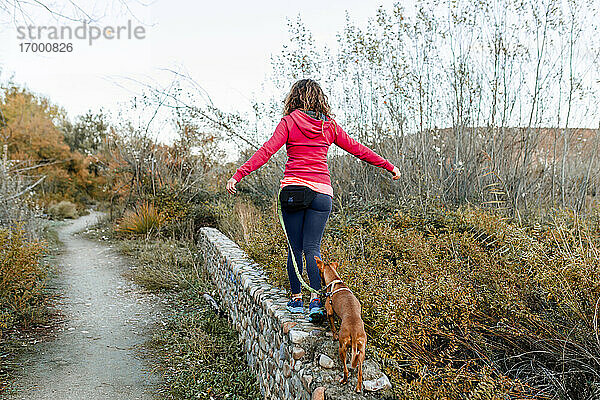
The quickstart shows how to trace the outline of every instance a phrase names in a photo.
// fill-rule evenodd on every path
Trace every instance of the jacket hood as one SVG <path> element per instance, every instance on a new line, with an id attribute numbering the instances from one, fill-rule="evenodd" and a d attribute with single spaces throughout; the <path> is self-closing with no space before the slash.
<path id="1" fill-rule="evenodd" d="M 289 115 L 300 131 L 307 137 L 312 139 L 324 134 L 324 130 L 325 131 L 331 130 L 332 123 L 332 119 L 325 121 L 313 118 L 299 109 L 296 109 Z"/>

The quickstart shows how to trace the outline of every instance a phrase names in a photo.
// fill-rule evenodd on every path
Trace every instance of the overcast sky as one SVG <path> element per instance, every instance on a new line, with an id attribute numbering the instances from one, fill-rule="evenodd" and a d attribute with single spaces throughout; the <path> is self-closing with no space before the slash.
<path id="1" fill-rule="evenodd" d="M 217 106 L 230 110 L 248 108 L 248 100 L 259 88 L 270 68 L 270 56 L 280 51 L 287 38 L 287 19 L 300 15 L 319 45 L 335 46 L 336 34 L 343 28 L 346 10 L 357 24 L 365 26 L 379 5 L 391 7 L 393 0 L 313 0 L 293 1 L 271 0 L 249 1 L 203 1 L 157 0 L 145 7 L 130 1 L 134 18 L 119 7 L 99 8 L 98 2 L 90 2 L 85 11 L 102 17 L 96 24 L 101 27 L 124 25 L 132 18 L 134 26 L 144 24 L 145 40 L 97 40 L 90 46 L 87 41 L 73 39 L 73 53 L 21 53 L 20 44 L 28 41 L 17 39 L 17 26 L 26 23 L 4 19 L 0 25 L 0 80 L 4 81 L 12 75 L 17 82 L 63 106 L 72 116 L 103 107 L 110 110 L 132 97 L 137 89 L 129 80 L 166 81 L 167 75 L 162 69 L 177 69 L 188 73 L 210 93 Z M 34 25 L 62 26 L 67 25 L 78 26 L 82 24 L 50 18 L 44 10 L 31 8 L 29 12 Z M 68 13 L 73 11 L 66 8 L 61 10 Z"/>

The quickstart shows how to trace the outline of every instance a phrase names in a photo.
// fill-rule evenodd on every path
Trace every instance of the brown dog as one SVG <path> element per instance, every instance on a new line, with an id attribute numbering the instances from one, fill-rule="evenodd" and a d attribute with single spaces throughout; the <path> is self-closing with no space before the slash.
<path id="1" fill-rule="evenodd" d="M 358 367 L 358 380 L 356 388 L 356 392 L 362 391 L 362 367 L 365 357 L 367 338 L 361 316 L 361 307 L 359 302 L 348 287 L 342 282 L 337 272 L 339 266 L 338 262 L 324 263 L 317 257 L 315 257 L 320 274 L 326 288 L 325 293 L 324 305 L 333 335 L 333 340 L 339 339 L 339 353 L 344 369 L 344 375 L 340 382 L 345 384 L 348 379 L 348 369 L 346 363 L 346 353 L 349 345 L 352 352 L 351 362 L 352 368 Z M 339 336 L 336 332 L 334 322 L 334 311 L 341 319 L 341 323 L 339 331 Z"/>

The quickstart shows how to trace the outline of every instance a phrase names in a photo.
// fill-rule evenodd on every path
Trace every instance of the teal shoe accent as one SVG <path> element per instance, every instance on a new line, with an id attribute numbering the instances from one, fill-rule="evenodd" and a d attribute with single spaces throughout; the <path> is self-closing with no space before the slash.
<path id="1" fill-rule="evenodd" d="M 319 323 L 323 321 L 325 317 L 325 311 L 323 307 L 319 298 L 314 298 L 309 304 L 309 313 L 308 317 L 309 321 L 315 323 Z"/>

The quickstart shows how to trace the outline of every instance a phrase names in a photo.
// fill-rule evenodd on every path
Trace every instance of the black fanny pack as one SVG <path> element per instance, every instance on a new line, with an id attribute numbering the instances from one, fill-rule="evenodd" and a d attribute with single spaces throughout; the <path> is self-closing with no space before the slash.
<path id="1" fill-rule="evenodd" d="M 288 211 L 298 211 L 309 207 L 317 193 L 308 187 L 299 185 L 289 185 L 283 187 L 280 192 L 279 197 L 282 209 Z"/>

